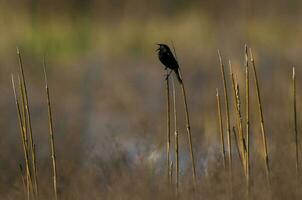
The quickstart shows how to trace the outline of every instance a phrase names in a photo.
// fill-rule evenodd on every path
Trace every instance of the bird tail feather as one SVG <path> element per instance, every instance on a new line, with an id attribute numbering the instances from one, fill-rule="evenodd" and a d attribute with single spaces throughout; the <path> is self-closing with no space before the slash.
<path id="1" fill-rule="evenodd" d="M 179 69 L 175 69 L 174 71 L 176 75 L 179 82 L 180 83 L 182 83 L 182 79 L 179 72 Z"/>

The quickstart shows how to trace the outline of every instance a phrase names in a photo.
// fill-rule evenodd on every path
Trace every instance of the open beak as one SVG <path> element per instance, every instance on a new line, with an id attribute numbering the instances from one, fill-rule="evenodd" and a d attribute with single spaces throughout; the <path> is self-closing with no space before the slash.
<path id="1" fill-rule="evenodd" d="M 160 49 L 161 44 L 155 44 L 159 46 L 157 50 L 156 48 L 156 51 L 159 51 Z"/>

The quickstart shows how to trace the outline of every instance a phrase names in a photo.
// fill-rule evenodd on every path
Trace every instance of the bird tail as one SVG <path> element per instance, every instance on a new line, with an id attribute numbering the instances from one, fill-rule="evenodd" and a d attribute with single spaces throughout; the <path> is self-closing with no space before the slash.
<path id="1" fill-rule="evenodd" d="M 179 82 L 180 83 L 182 83 L 182 79 L 179 72 L 179 69 L 174 69 L 174 71 L 176 75 Z"/>

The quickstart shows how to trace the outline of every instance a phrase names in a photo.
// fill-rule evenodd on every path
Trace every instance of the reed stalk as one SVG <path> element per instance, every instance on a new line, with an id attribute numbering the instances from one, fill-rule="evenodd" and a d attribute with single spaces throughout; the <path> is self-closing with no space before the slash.
<path id="1" fill-rule="evenodd" d="M 226 169 L 226 164 L 225 151 L 224 138 L 223 125 L 221 113 L 221 108 L 220 97 L 219 92 L 217 87 L 216 91 L 217 107 L 218 116 L 218 120 L 220 132 L 220 139 L 221 147 L 223 162 L 224 169 Z"/>
<path id="2" fill-rule="evenodd" d="M 36 172 L 37 172 L 36 160 L 36 156 L 33 149 L 34 149 L 34 145 L 32 129 L 31 120 L 30 110 L 28 98 L 26 83 L 23 66 L 22 58 L 20 50 L 17 47 L 17 53 L 19 61 L 19 70 L 21 74 L 21 81 L 24 92 L 24 97 L 25 109 L 27 117 L 27 127 L 29 131 L 29 140 L 30 146 L 29 151 L 31 155 L 31 160 L 33 168 L 33 175 L 34 191 L 35 197 L 37 200 L 38 196 L 38 189 L 37 176 Z"/>
<path id="3" fill-rule="evenodd" d="M 192 175 L 194 187 L 195 189 L 197 185 L 196 173 L 195 160 L 194 155 L 192 138 L 190 120 L 188 106 L 187 101 L 186 92 L 182 75 L 180 68 L 179 69 L 179 74 L 182 81 L 180 83 L 182 90 L 183 101 L 185 110 L 186 123 L 186 127 L 187 131 L 189 145 L 190 155 L 192 167 Z M 172 40 L 172 43 L 173 49 L 175 56 L 176 60 L 177 58 L 177 57 L 174 45 Z"/>
<path id="4" fill-rule="evenodd" d="M 49 88 L 48 83 L 47 75 L 46 70 L 46 66 L 45 59 L 44 57 L 44 62 L 43 66 L 44 70 L 45 86 L 46 93 L 47 99 L 48 114 L 49 132 L 50 138 L 51 154 L 51 158 L 53 170 L 53 183 L 54 195 L 54 199 L 56 200 L 58 199 L 57 186 L 57 175 L 56 156 L 55 144 L 54 135 L 53 120 L 52 113 L 51 104 Z"/>
<path id="5" fill-rule="evenodd" d="M 250 124 L 249 117 L 250 113 L 249 112 L 250 108 L 249 97 L 250 99 L 249 84 L 249 71 L 248 52 L 248 48 L 246 44 L 245 47 L 245 77 L 246 87 L 245 85 L 246 92 L 245 90 L 246 97 L 245 101 L 246 109 L 246 132 L 246 141 L 245 139 L 246 145 L 246 173 L 247 191 L 247 196 L 249 200 L 250 190 Z"/>
<path id="6" fill-rule="evenodd" d="M 171 184 L 169 177 L 170 175 L 170 134 L 171 130 L 170 125 L 170 93 L 169 78 L 169 74 L 167 69 L 166 79 L 165 77 L 166 83 L 166 93 L 167 99 L 166 103 L 167 109 L 166 113 L 167 129 L 167 143 L 166 150 L 167 168 L 167 179 L 169 184 Z"/>
<path id="7" fill-rule="evenodd" d="M 176 191 L 178 194 L 179 182 L 179 147 L 179 137 L 177 123 L 177 112 L 176 99 L 176 95 L 174 79 L 172 77 L 172 92 L 173 102 L 174 126 L 175 145 L 175 177 Z"/>
<path id="8" fill-rule="evenodd" d="M 233 190 L 232 171 L 232 145 L 231 138 L 230 123 L 230 119 L 229 102 L 227 86 L 225 72 L 224 66 L 221 55 L 219 50 L 218 49 L 218 54 L 220 65 L 221 74 L 223 82 L 224 98 L 226 112 L 226 125 L 227 137 L 228 155 L 228 167 L 229 185 L 229 190 L 230 194 L 229 195 L 229 199 L 232 199 L 233 194 Z"/>
<path id="9" fill-rule="evenodd" d="M 170 174 L 169 175 L 169 180 L 171 184 L 173 181 L 173 161 L 171 161 L 169 166 L 169 170 Z"/>
<path id="10" fill-rule="evenodd" d="M 271 196 L 271 182 L 270 169 L 268 153 L 266 134 L 265 130 L 263 113 L 262 106 L 260 91 L 256 68 L 254 59 L 251 48 L 250 50 L 250 60 L 251 60 L 254 77 L 254 83 L 255 81 L 257 99 L 259 115 L 261 130 L 263 146 L 263 153 L 265 164 L 266 178 L 269 189 L 270 194 Z"/>
<path id="11" fill-rule="evenodd" d="M 23 127 L 25 135 L 25 145 L 28 147 L 28 138 L 27 123 L 26 125 L 27 119 L 25 106 L 25 102 L 24 89 L 22 84 L 21 81 L 19 74 L 18 73 L 18 78 L 19 90 L 21 98 L 21 111 L 22 109 L 21 115 L 23 122 Z M 28 149 L 27 147 L 27 152 L 28 150 Z"/>
<path id="12" fill-rule="evenodd" d="M 232 128 L 234 136 L 235 142 L 236 146 L 235 144 L 237 152 L 240 157 L 240 149 L 237 135 L 235 126 L 232 127 L 234 128 Z"/>
<path id="13" fill-rule="evenodd" d="M 191 128 L 189 114 L 188 106 L 187 101 L 186 92 L 184 84 L 184 81 L 183 81 L 180 83 L 181 85 L 183 97 L 183 101 L 185 110 L 186 124 L 187 133 L 188 137 L 190 152 L 191 161 L 192 165 L 192 176 L 195 189 L 197 185 L 196 174 L 195 162 L 194 155 L 192 139 Z"/>
<path id="14" fill-rule="evenodd" d="M 295 69 L 293 66 L 292 73 L 292 87 L 293 105 L 294 125 L 295 146 L 295 158 L 296 176 L 296 199 L 298 199 L 298 194 L 299 176 L 300 176 L 299 171 L 299 141 L 298 132 L 297 115 L 296 97 L 296 76 Z"/>
<path id="15" fill-rule="evenodd" d="M 236 117 L 238 133 L 236 136 L 237 141 L 239 150 L 239 155 L 243 168 L 244 173 L 245 171 L 245 163 L 246 165 L 245 158 L 245 142 L 243 136 L 242 118 L 241 114 L 241 110 L 240 105 L 241 107 L 240 96 L 239 85 L 236 83 L 234 75 L 232 71 L 232 65 L 230 61 L 229 62 L 230 72 L 230 76 L 232 83 L 233 92 L 234 98 L 234 106 L 236 113 Z"/>
<path id="16" fill-rule="evenodd" d="M 30 193 L 32 186 L 31 174 L 30 167 L 30 163 L 29 158 L 28 151 L 25 140 L 25 131 L 23 123 L 22 116 L 20 108 L 20 106 L 16 91 L 14 79 L 14 77 L 12 74 L 11 78 L 13 89 L 14 97 L 17 110 L 19 126 L 20 128 L 20 132 L 22 141 L 22 145 L 23 149 L 25 162 L 26 172 L 26 181 L 27 195 L 27 199 L 29 200 L 31 195 Z"/>

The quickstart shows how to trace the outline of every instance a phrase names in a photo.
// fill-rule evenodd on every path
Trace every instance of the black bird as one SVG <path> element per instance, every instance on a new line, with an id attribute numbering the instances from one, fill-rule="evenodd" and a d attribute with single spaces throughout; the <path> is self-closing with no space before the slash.
<path id="1" fill-rule="evenodd" d="M 179 82 L 182 83 L 182 81 L 181 77 L 179 73 L 179 67 L 178 63 L 173 54 L 168 46 L 169 45 L 163 44 L 156 44 L 160 46 L 159 47 L 156 51 L 158 51 L 158 57 L 161 62 L 165 67 L 165 71 L 168 68 L 174 71 L 176 75 Z"/>

